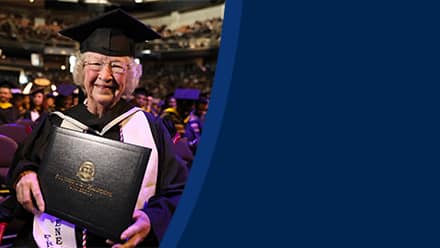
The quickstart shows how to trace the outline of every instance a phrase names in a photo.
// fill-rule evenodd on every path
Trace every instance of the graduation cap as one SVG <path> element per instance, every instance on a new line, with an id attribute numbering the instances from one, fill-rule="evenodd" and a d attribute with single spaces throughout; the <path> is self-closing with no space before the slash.
<path id="1" fill-rule="evenodd" d="M 160 35 L 132 16 L 120 9 L 116 9 L 102 15 L 80 24 L 60 31 L 60 34 L 80 42 L 80 52 L 95 52 L 110 56 L 135 56 L 135 44 L 149 40 L 160 38 Z"/>
<path id="2" fill-rule="evenodd" d="M 34 81 L 34 83 L 35 85 L 43 87 L 48 86 L 51 84 L 50 80 L 46 78 L 36 78 Z"/>
<path id="3" fill-rule="evenodd" d="M 39 87 L 32 89 L 30 93 L 31 96 L 33 96 L 38 93 L 40 93 L 44 94 L 44 88 L 42 87 Z"/>
<path id="4" fill-rule="evenodd" d="M 0 83 L 0 88 L 6 88 L 10 89 L 11 93 L 13 94 L 17 94 L 21 93 L 21 90 L 13 83 L 5 80 Z"/>
<path id="5" fill-rule="evenodd" d="M 200 90 L 197 89 L 181 88 L 177 88 L 174 93 L 174 98 L 176 98 L 178 100 L 199 100 Z"/>
<path id="6" fill-rule="evenodd" d="M 3 81 L 1 82 L 0 83 L 0 87 L 3 88 L 7 88 L 11 89 L 14 88 L 14 85 L 8 81 Z"/>
<path id="7" fill-rule="evenodd" d="M 50 98 L 54 99 L 57 97 L 52 93 L 48 93 L 47 95 L 46 93 L 46 98 Z"/>
<path id="8" fill-rule="evenodd" d="M 64 83 L 57 86 L 57 91 L 60 95 L 65 96 L 69 96 L 74 94 L 78 87 L 72 84 L 68 84 Z"/>

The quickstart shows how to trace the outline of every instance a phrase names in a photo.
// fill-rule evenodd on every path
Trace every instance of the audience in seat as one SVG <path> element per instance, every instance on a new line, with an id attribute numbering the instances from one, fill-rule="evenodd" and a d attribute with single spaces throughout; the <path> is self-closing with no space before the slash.
<path id="1" fill-rule="evenodd" d="M 0 149 L 1 153 L 0 160 L 0 184 L 4 184 L 9 169 L 12 164 L 14 156 L 15 153 L 18 147 L 18 144 L 11 138 L 5 135 L 1 134 L 0 135 Z"/>
<path id="2" fill-rule="evenodd" d="M 20 124 L 14 123 L 9 123 L 11 124 L 6 124 L 0 125 L 0 134 L 2 134 L 11 138 L 19 144 L 25 140 L 25 139 L 28 135 L 28 133 L 25 126 Z"/>
<path id="3" fill-rule="evenodd" d="M 13 98 L 11 91 L 11 84 L 7 82 L 4 82 L 0 84 L 0 124 L 12 123 L 16 121 L 19 117 L 19 112 L 17 108 L 11 102 L 12 96 Z"/>

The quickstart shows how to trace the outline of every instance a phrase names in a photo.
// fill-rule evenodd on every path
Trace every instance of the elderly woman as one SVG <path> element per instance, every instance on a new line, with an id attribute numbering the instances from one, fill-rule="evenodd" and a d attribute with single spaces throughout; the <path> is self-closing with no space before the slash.
<path id="1" fill-rule="evenodd" d="M 86 101 L 62 113 L 57 113 L 44 117 L 16 154 L 15 164 L 11 169 L 9 175 L 9 183 L 16 193 L 16 198 L 27 214 L 23 217 L 27 220 L 27 224 L 18 236 L 16 246 L 45 247 L 50 243 L 54 247 L 74 247 L 78 246 L 101 247 L 111 245 L 115 247 L 158 246 L 162 238 L 183 190 L 187 175 L 186 169 L 176 158 L 169 148 L 169 137 L 159 122 L 155 122 L 151 115 L 136 108 L 122 99 L 122 95 L 130 95 L 136 87 L 141 75 L 141 66 L 134 63 L 135 43 L 159 38 L 159 35 L 123 11 L 117 9 L 85 23 L 64 30 L 59 33 L 80 42 L 80 53 L 73 75 L 75 82 L 79 83 L 86 95 Z M 80 229 L 71 224 L 45 213 L 45 203 L 40 190 L 37 172 L 46 148 L 51 129 L 53 125 L 85 132 L 90 129 L 99 131 L 108 130 L 102 135 L 107 138 L 151 148 L 152 149 L 133 216 L 133 224 L 121 233 L 120 239 L 127 241 L 119 244 Z M 49 234 L 57 226 L 61 233 L 57 239 Z M 118 116 L 120 121 L 114 121 Z"/>

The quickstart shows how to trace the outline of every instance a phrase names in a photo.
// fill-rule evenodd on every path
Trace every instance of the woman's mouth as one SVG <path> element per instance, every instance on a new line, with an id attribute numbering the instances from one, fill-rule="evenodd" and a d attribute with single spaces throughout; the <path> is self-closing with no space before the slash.
<path id="1" fill-rule="evenodd" d="M 103 89 L 105 89 L 108 88 L 106 89 L 117 90 L 119 87 L 115 84 L 103 84 L 95 83 L 94 86 L 95 87 Z"/>

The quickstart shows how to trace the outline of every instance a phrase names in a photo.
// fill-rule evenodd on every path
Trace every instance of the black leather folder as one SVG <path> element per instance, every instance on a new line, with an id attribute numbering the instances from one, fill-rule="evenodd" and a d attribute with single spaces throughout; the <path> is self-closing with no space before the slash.
<path id="1" fill-rule="evenodd" d="M 152 149 L 121 142 L 90 134 L 83 133 L 62 128 L 55 127 L 49 139 L 49 143 L 38 173 L 42 193 L 45 201 L 47 213 L 85 228 L 99 236 L 113 240 L 118 242 L 122 232 L 133 223 L 132 216 L 148 161 Z"/>

